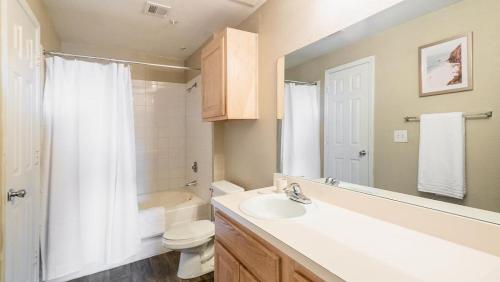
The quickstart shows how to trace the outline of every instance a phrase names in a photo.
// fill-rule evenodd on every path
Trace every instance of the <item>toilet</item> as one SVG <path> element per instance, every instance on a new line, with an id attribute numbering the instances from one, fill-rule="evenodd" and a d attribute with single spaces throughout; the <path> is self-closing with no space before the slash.
<path id="1" fill-rule="evenodd" d="M 214 270 L 214 243 L 215 227 L 213 222 L 209 220 L 200 220 L 179 224 L 168 228 L 163 235 L 163 245 L 167 248 L 181 253 L 177 276 L 182 279 L 188 279 L 198 277 Z M 232 193 L 243 192 L 245 189 L 227 181 L 223 180 L 212 183 L 210 188 L 211 192 L 211 197 L 219 196 Z"/>

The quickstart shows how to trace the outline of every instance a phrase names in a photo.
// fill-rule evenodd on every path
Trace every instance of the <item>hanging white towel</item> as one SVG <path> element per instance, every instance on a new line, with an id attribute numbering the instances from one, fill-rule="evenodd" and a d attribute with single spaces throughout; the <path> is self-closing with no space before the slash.
<path id="1" fill-rule="evenodd" d="M 463 113 L 459 112 L 452 113 L 428 114 L 422 115 L 420 119 L 420 140 L 419 155 L 418 188 L 419 191 L 462 199 L 466 193 L 465 176 L 465 130 Z"/>

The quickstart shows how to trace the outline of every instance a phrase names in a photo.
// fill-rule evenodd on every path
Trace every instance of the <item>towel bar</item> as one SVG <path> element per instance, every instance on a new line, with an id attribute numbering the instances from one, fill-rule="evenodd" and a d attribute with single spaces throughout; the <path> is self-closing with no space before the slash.
<path id="1" fill-rule="evenodd" d="M 466 119 L 487 119 L 492 117 L 493 116 L 493 112 L 492 111 L 488 111 L 488 112 L 481 113 L 465 114 L 464 117 Z M 420 118 L 419 117 L 411 116 L 407 116 L 403 118 L 405 122 L 419 122 L 420 120 Z"/>

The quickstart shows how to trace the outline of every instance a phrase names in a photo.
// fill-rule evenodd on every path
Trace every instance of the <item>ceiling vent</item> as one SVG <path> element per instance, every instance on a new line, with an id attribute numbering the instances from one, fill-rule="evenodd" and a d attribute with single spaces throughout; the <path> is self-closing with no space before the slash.
<path id="1" fill-rule="evenodd" d="M 169 6 L 164 5 L 148 1 L 147 1 L 145 6 L 144 13 L 148 15 L 159 17 L 163 17 L 162 18 L 166 17 L 170 8 Z"/>

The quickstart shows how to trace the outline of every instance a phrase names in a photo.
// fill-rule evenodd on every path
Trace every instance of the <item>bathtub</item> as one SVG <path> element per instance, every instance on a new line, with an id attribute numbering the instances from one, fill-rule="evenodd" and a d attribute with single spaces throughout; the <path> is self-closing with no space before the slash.
<path id="1" fill-rule="evenodd" d="M 146 236 L 141 239 L 141 250 L 132 258 L 128 262 L 128 263 L 158 255 L 170 251 L 162 245 L 162 236 L 165 229 L 177 224 L 192 221 L 206 219 L 210 219 L 210 204 L 191 192 L 186 188 L 181 188 L 139 195 L 138 197 L 139 215 L 139 220 L 145 220 L 140 216 L 149 210 L 160 208 L 165 212 L 163 229 L 154 236 Z"/>
<path id="2" fill-rule="evenodd" d="M 165 217 L 164 228 L 177 224 L 185 222 L 210 218 L 210 205 L 199 197 L 192 193 L 186 189 L 174 189 L 170 190 L 140 195 L 138 197 L 138 204 L 140 213 L 139 220 L 141 220 L 141 213 L 155 208 L 162 207 L 165 213 Z M 90 265 L 81 271 L 62 277 L 47 282 L 63 282 L 99 272 L 144 259 L 165 253 L 170 251 L 162 245 L 162 231 L 155 236 L 148 236 L 141 239 L 141 247 L 137 254 L 120 263 L 101 265 Z"/>
<path id="3" fill-rule="evenodd" d="M 148 220 L 154 224 L 156 219 L 150 217 L 152 216 L 158 218 L 158 211 L 164 211 L 164 220 L 161 227 L 153 227 L 157 231 L 152 234 L 141 236 L 144 239 L 163 234 L 165 228 L 181 223 L 204 219 L 209 219 L 210 211 L 210 205 L 199 197 L 185 189 L 174 189 L 164 191 L 139 195 L 138 198 L 138 202 L 140 215 L 139 220 L 143 223 Z M 143 227 L 145 224 L 141 224 Z"/>

